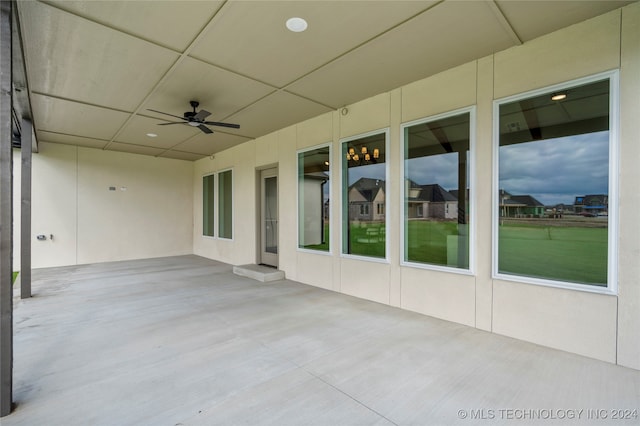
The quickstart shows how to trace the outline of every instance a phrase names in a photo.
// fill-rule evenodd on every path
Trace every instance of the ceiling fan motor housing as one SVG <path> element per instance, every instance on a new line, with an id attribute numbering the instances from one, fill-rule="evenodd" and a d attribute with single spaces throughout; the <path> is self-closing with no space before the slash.
<path id="1" fill-rule="evenodd" d="M 184 113 L 184 117 L 189 120 L 196 115 L 196 109 L 199 105 L 199 102 L 197 101 L 191 100 L 189 102 L 193 109 L 193 111 L 188 111 Z"/>

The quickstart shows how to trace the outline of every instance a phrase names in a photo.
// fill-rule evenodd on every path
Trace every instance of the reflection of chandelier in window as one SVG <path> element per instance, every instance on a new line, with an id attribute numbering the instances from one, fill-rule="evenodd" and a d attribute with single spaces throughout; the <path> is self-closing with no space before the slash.
<path id="1" fill-rule="evenodd" d="M 356 152 L 355 148 L 352 147 L 348 148 L 346 155 L 346 159 L 353 164 L 362 165 L 370 163 L 376 163 L 380 153 L 378 148 L 373 149 L 373 153 L 371 154 L 366 146 L 362 146 L 360 153 Z"/>

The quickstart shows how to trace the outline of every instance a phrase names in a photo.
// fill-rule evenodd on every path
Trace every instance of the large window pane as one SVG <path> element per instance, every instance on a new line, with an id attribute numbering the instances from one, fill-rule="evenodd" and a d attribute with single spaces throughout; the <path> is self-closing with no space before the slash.
<path id="1" fill-rule="evenodd" d="M 404 261 L 465 269 L 469 269 L 469 161 L 470 139 L 470 112 L 404 127 Z"/>
<path id="2" fill-rule="evenodd" d="M 221 238 L 225 238 L 232 239 L 232 232 L 232 171 L 228 170 L 218 174 L 218 195 L 219 199 L 218 228 L 218 236 Z"/>
<path id="3" fill-rule="evenodd" d="M 203 176 L 203 235 L 214 237 L 214 213 L 215 209 L 214 200 L 214 175 Z"/>
<path id="4" fill-rule="evenodd" d="M 606 287 L 608 270 L 609 156 L 610 136 L 609 121 L 610 85 L 608 79 L 500 104 L 499 114 L 498 271 L 500 273 Z"/>
<path id="5" fill-rule="evenodd" d="M 329 217 L 330 163 L 329 146 L 298 153 L 298 217 L 299 235 L 298 247 L 307 249 L 329 251 Z"/>
<path id="6" fill-rule="evenodd" d="M 342 145 L 343 189 L 343 253 L 370 257 L 385 258 L 386 236 L 386 148 L 386 132 L 345 142 Z"/>

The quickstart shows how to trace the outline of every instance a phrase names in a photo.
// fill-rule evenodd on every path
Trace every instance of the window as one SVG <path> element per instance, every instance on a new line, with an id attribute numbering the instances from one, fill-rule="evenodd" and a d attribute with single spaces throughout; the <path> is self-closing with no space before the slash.
<path id="1" fill-rule="evenodd" d="M 342 233 L 342 253 L 346 254 L 378 258 L 386 258 L 386 240 L 385 235 L 386 221 L 383 209 L 376 209 L 375 205 L 386 203 L 387 194 L 386 179 L 387 174 L 386 165 L 386 148 L 388 137 L 388 131 L 359 136 L 342 142 L 342 187 L 343 207 L 342 218 L 343 222 Z"/>
<path id="2" fill-rule="evenodd" d="M 218 210 L 218 234 L 219 238 L 231 239 L 233 236 L 233 212 L 232 205 L 233 207 L 232 190 L 233 186 L 232 181 L 232 170 L 229 170 L 218 173 L 218 197 L 219 201 Z"/>
<path id="3" fill-rule="evenodd" d="M 203 176 L 203 235 L 214 237 L 214 215 L 215 207 L 214 203 L 215 199 L 214 194 L 214 175 Z"/>
<path id="4" fill-rule="evenodd" d="M 330 187 L 330 146 L 325 146 L 298 153 L 298 247 L 313 250 L 330 251 L 330 223 L 329 219 L 330 205 L 329 195 Z"/>
<path id="5" fill-rule="evenodd" d="M 470 206 L 469 202 L 470 190 L 470 170 L 472 109 L 463 110 L 403 125 L 404 157 L 404 194 L 403 211 L 404 217 L 403 262 L 468 270 L 470 263 Z"/>
<path id="6" fill-rule="evenodd" d="M 612 227 L 616 206 L 610 194 L 615 191 L 615 186 L 611 181 L 613 160 L 615 156 L 612 126 L 612 93 L 617 73 L 608 74 L 541 91 L 496 102 L 498 153 L 498 166 L 495 208 L 495 227 L 498 246 L 494 268 L 498 275 L 523 277 L 545 284 L 587 288 L 604 287 L 614 282 L 611 269 L 612 249 Z"/>

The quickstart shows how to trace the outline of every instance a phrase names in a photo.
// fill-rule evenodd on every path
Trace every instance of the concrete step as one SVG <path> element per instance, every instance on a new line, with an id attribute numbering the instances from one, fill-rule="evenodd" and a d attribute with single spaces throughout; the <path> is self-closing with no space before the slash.
<path id="1" fill-rule="evenodd" d="M 262 265 L 250 264 L 233 266 L 233 273 L 237 275 L 254 279 L 263 282 L 270 282 L 285 279 L 285 272 L 274 268 Z"/>

